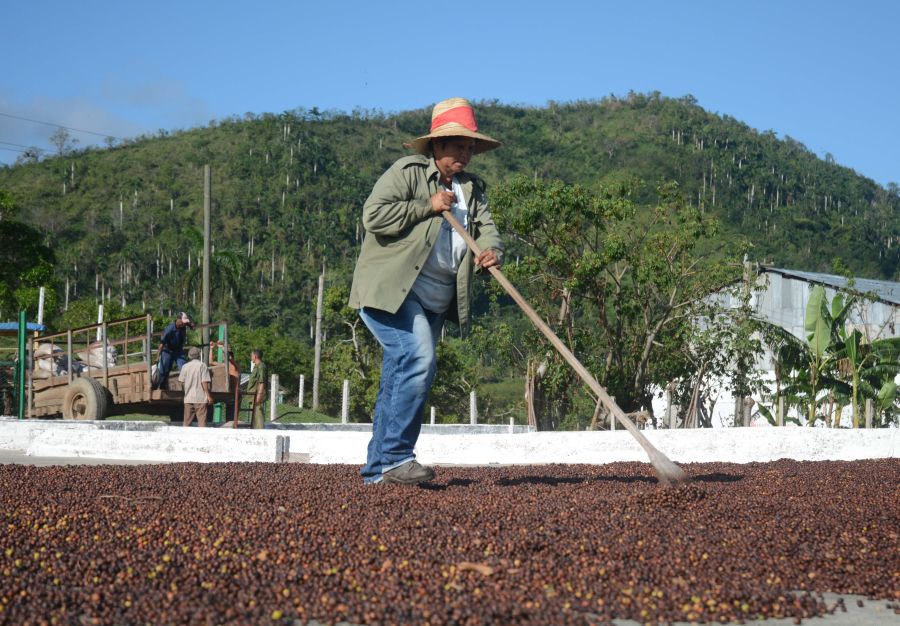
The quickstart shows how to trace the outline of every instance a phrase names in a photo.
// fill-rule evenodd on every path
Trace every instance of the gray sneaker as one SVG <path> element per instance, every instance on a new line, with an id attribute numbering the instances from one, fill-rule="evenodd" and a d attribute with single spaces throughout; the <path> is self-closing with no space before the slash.
<path id="1" fill-rule="evenodd" d="M 384 483 L 409 484 L 416 484 L 433 480 L 435 476 L 434 469 L 421 465 L 417 461 L 413 460 L 387 471 L 382 474 Z"/>

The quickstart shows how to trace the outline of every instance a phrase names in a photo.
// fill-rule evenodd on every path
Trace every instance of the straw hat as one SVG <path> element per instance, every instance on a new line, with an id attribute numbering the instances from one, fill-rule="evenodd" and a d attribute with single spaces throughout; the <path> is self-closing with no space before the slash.
<path id="1" fill-rule="evenodd" d="M 496 148 L 502 145 L 499 141 L 476 131 L 478 130 L 472 106 L 465 98 L 451 98 L 435 104 L 432 114 L 431 129 L 429 134 L 418 138 L 404 145 L 423 155 L 430 155 L 429 142 L 432 138 L 443 137 L 469 137 L 476 140 L 473 154 L 480 154 Z"/>

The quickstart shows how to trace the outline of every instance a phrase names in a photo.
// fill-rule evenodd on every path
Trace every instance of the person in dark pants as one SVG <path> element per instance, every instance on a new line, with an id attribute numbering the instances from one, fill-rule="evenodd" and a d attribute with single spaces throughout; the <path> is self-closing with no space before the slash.
<path id="1" fill-rule="evenodd" d="M 168 389 L 168 377 L 174 361 L 180 370 L 187 361 L 184 351 L 184 346 L 186 339 L 187 328 L 194 326 L 186 313 L 182 312 L 177 318 L 164 329 L 158 351 L 159 389 Z"/>

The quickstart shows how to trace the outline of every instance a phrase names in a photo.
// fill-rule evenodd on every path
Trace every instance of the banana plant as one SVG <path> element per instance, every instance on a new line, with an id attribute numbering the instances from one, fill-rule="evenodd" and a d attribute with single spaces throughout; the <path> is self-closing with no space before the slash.
<path id="1" fill-rule="evenodd" d="M 883 415 L 896 406 L 900 392 L 897 385 L 894 381 L 900 373 L 900 337 L 875 340 L 866 346 L 867 353 L 860 369 L 860 393 L 863 397 L 874 400 L 875 415 Z"/>
<path id="2" fill-rule="evenodd" d="M 787 331 L 776 326 L 765 324 L 764 334 L 776 358 L 776 373 L 787 382 L 782 392 L 788 402 L 796 406 L 806 406 L 809 426 L 815 423 L 821 390 L 828 389 L 839 399 L 844 398 L 851 403 L 853 427 L 858 427 L 860 422 L 860 397 L 873 399 L 879 415 L 888 410 L 898 399 L 898 390 L 893 380 L 900 371 L 900 337 L 867 341 L 863 333 L 847 324 L 848 315 L 859 300 L 856 296 L 845 297 L 839 293 L 828 303 L 823 286 L 815 286 L 811 291 L 805 315 L 806 342 L 800 340 Z"/>
<path id="3" fill-rule="evenodd" d="M 868 339 L 861 331 L 842 323 L 837 330 L 837 336 L 833 350 L 839 372 L 850 380 L 851 391 L 852 421 L 854 428 L 858 428 L 860 421 L 860 394 L 875 401 L 877 411 L 880 415 L 893 404 L 897 396 L 897 387 L 893 381 L 895 377 L 900 371 L 900 338 Z"/>
<path id="4" fill-rule="evenodd" d="M 784 398 L 787 407 L 795 407 L 807 413 L 808 424 L 813 425 L 816 419 L 817 402 L 820 388 L 824 385 L 829 385 L 835 382 L 822 367 L 825 362 L 824 354 L 818 358 L 808 342 L 798 338 L 784 328 L 767 322 L 760 322 L 760 329 L 766 343 L 772 350 L 775 362 L 778 390 L 778 397 Z"/>
<path id="5" fill-rule="evenodd" d="M 813 425 L 816 419 L 817 397 L 823 376 L 827 376 L 836 361 L 836 350 L 841 344 L 841 333 L 845 332 L 845 321 L 856 301 L 856 297 L 851 297 L 845 301 L 841 293 L 836 294 L 829 306 L 823 285 L 815 285 L 811 291 L 807 306 L 804 325 L 807 337 L 809 389 L 808 406 L 808 424 Z M 832 383 L 838 382 L 832 379 Z"/>

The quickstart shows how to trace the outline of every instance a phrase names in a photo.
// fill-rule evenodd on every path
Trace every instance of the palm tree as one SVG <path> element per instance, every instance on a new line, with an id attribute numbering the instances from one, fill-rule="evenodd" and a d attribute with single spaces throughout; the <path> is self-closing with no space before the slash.
<path id="1" fill-rule="evenodd" d="M 246 269 L 247 262 L 244 256 L 232 250 L 217 250 L 210 255 L 210 292 L 211 296 L 210 309 L 215 310 L 214 302 L 220 308 L 230 299 L 240 306 L 242 296 L 240 280 Z M 199 262 L 181 277 L 180 286 L 183 297 L 187 300 L 187 295 L 191 290 L 202 288 L 202 264 Z"/>

